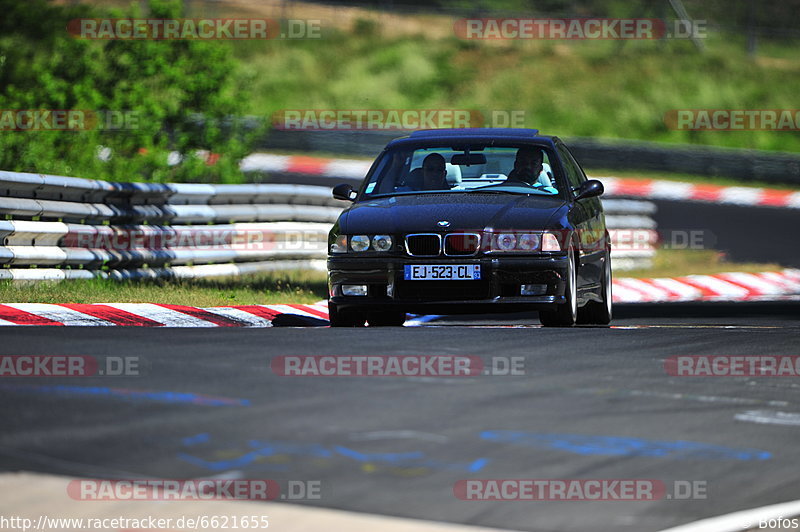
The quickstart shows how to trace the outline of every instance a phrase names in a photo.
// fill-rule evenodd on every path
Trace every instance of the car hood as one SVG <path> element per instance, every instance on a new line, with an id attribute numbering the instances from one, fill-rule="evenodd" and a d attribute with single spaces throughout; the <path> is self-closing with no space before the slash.
<path id="1" fill-rule="evenodd" d="M 472 230 L 514 230 L 549 229 L 552 219 L 560 217 L 559 213 L 565 209 L 565 202 L 559 197 L 506 194 L 456 193 L 403 195 L 379 198 L 358 203 L 344 212 L 339 221 L 339 231 L 344 234 L 390 234 L 418 232 Z M 449 225 L 444 227 L 437 224 L 441 221 L 448 221 Z"/>

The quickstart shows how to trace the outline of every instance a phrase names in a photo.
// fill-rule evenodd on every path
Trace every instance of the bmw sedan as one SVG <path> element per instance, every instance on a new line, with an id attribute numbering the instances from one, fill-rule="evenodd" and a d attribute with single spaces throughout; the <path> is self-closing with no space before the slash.
<path id="1" fill-rule="evenodd" d="M 480 129 L 476 128 L 418 131 L 389 143 L 377 158 L 358 190 L 345 183 L 333 188 L 334 197 L 354 203 L 342 212 L 329 234 L 328 278 L 330 326 L 402 326 L 408 313 L 446 314 L 538 311 L 542 325 L 568 327 L 577 323 L 608 325 L 612 315 L 610 245 L 601 202 L 602 182 L 589 180 L 564 143 L 556 137 L 540 135 L 536 129 Z"/>

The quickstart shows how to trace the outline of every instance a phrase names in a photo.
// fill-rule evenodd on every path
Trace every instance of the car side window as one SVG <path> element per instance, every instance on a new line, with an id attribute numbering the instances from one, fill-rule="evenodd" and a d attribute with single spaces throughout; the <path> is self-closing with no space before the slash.
<path id="1" fill-rule="evenodd" d="M 575 189 L 581 186 L 582 183 L 587 180 L 585 176 L 566 148 L 562 145 L 558 145 L 558 150 L 565 169 L 567 179 L 571 188 Z"/>

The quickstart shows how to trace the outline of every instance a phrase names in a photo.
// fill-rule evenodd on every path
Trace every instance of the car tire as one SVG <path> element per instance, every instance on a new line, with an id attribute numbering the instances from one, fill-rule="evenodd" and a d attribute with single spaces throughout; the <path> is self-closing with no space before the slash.
<path id="1" fill-rule="evenodd" d="M 611 322 L 612 316 L 612 273 L 609 253 L 604 262 L 604 268 L 603 277 L 601 281 L 601 294 L 602 302 L 592 301 L 588 302 L 584 307 L 579 310 L 578 317 L 578 323 L 584 324 L 607 325 Z"/>
<path id="2" fill-rule="evenodd" d="M 335 304 L 329 303 L 328 307 L 330 327 L 364 327 L 366 319 L 363 314 L 352 310 L 340 310 Z"/>
<path id="3" fill-rule="evenodd" d="M 367 321 L 370 327 L 393 327 L 402 326 L 406 320 L 406 313 L 403 311 L 384 311 L 371 313 L 367 317 Z"/>
<path id="4" fill-rule="evenodd" d="M 577 321 L 578 310 L 577 305 L 577 274 L 575 260 L 571 258 L 568 262 L 568 268 L 565 283 L 565 293 L 566 301 L 556 306 L 555 310 L 539 311 L 539 319 L 542 325 L 546 327 L 572 327 Z"/>

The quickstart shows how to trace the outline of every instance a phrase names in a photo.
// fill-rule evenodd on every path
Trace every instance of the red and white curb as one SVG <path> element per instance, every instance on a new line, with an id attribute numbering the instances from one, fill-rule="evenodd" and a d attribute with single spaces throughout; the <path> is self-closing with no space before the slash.
<path id="1" fill-rule="evenodd" d="M 751 206 L 762 206 L 792 208 L 800 208 L 800 192 L 796 191 L 751 187 L 726 186 L 662 180 L 609 177 L 595 177 L 603 182 L 606 197 L 631 197 L 648 199 L 693 201 Z M 245 158 L 241 164 L 242 171 L 262 171 L 282 173 L 291 173 L 324 177 L 363 180 L 372 162 L 346 159 L 333 159 L 303 156 L 286 156 L 261 153 L 256 153 Z"/>
<path id="2" fill-rule="evenodd" d="M 8 303 L 0 305 L 0 325 L 69 326 L 131 326 L 154 327 L 271 327 L 274 319 L 281 315 L 295 315 L 324 320 L 328 319 L 327 306 L 318 304 L 310 305 L 256 305 L 201 308 L 188 306 L 140 303 L 68 304 Z"/>
<path id="3" fill-rule="evenodd" d="M 699 301 L 739 301 L 778 300 L 793 296 L 800 295 L 800 269 L 786 269 L 782 271 L 754 273 L 734 272 L 709 275 L 693 275 L 671 278 L 616 278 L 613 283 L 613 302 L 618 303 L 694 302 Z"/>
<path id="4" fill-rule="evenodd" d="M 334 178 L 355 179 L 362 180 L 372 165 L 371 161 L 367 161 L 347 159 L 337 159 L 303 156 L 287 156 L 264 153 L 255 153 L 246 157 L 240 162 L 241 171 L 259 171 L 300 174 Z"/>
<path id="5" fill-rule="evenodd" d="M 274 319 L 281 315 L 292 315 L 321 320 L 328 320 L 327 304 L 323 301 L 310 305 L 255 305 L 202 308 L 178 305 L 139 303 L 68 304 L 16 303 L 0 304 L 0 326 L 30 325 L 37 326 L 131 326 L 158 327 L 271 327 Z M 613 299 L 615 303 L 648 303 L 714 301 L 760 301 L 779 300 L 800 295 L 800 269 L 788 269 L 778 272 L 747 273 L 735 272 L 710 275 L 695 275 L 673 278 L 618 278 L 613 281 Z M 435 320 L 439 316 L 416 316 L 406 325 L 418 325 Z"/>
<path id="6" fill-rule="evenodd" d="M 800 208 L 800 192 L 795 191 L 750 187 L 724 186 L 673 181 L 630 178 L 602 177 L 597 177 L 604 185 L 606 196 L 620 196 L 640 198 L 655 200 L 678 200 L 750 206 L 780 207 L 787 208 Z"/>

